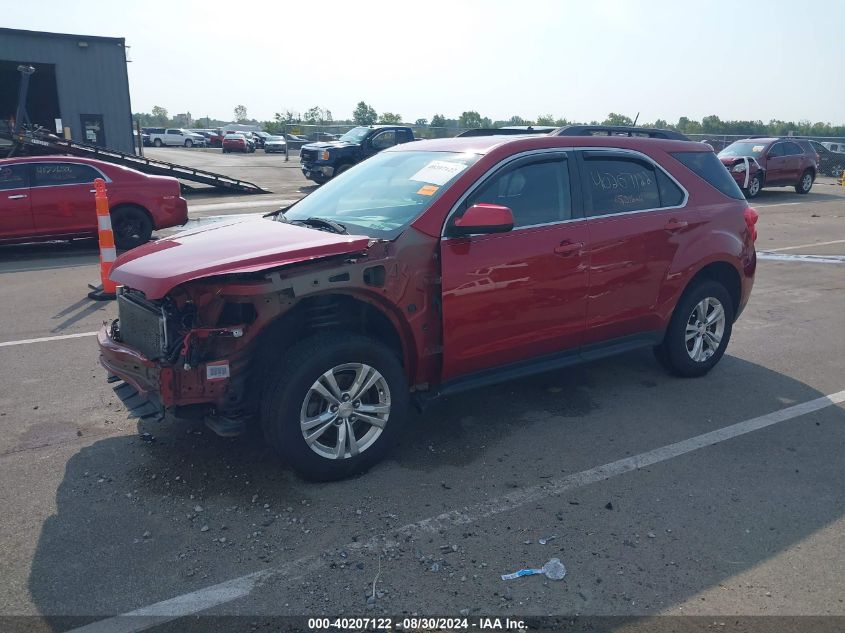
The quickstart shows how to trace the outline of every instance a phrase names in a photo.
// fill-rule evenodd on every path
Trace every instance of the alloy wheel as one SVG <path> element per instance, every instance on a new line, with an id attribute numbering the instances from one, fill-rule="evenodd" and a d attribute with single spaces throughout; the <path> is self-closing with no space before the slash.
<path id="1" fill-rule="evenodd" d="M 713 297 L 708 297 L 697 303 L 688 319 L 685 332 L 685 344 L 688 355 L 694 362 L 705 362 L 713 356 L 720 346 L 725 329 L 726 320 L 724 308 L 719 300 Z"/>
<path id="2" fill-rule="evenodd" d="M 312 385 L 305 396 L 300 413 L 300 428 L 307 445 L 320 456 L 329 459 L 348 459 L 363 453 L 376 442 L 384 430 L 389 418 L 391 406 L 390 391 L 386 380 L 378 370 L 364 363 L 347 363 L 335 367 L 321 375 Z"/>
<path id="3" fill-rule="evenodd" d="M 812 185 L 813 180 L 811 174 L 807 172 L 803 177 L 801 186 L 804 191 L 809 191 Z"/>

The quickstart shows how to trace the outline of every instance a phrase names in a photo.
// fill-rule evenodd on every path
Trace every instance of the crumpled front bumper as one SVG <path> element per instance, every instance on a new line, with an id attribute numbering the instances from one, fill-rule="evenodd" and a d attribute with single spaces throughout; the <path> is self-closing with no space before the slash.
<path id="1" fill-rule="evenodd" d="M 100 351 L 100 363 L 108 373 L 107 382 L 115 383 L 114 390 L 132 416 L 147 419 L 161 420 L 164 416 L 166 407 L 163 401 L 161 385 L 162 369 L 138 352 L 114 342 L 110 335 L 109 326 L 105 325 L 97 334 Z"/>

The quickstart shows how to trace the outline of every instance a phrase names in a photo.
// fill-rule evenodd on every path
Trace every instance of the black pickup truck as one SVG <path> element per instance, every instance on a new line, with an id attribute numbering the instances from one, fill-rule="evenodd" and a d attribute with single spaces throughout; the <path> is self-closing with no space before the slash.
<path id="1" fill-rule="evenodd" d="M 356 164 L 381 151 L 395 145 L 415 140 L 411 128 L 403 126 L 385 125 L 358 126 L 346 133 L 338 141 L 309 143 L 303 146 L 300 151 L 301 168 L 304 176 L 315 183 L 322 184 Z"/>

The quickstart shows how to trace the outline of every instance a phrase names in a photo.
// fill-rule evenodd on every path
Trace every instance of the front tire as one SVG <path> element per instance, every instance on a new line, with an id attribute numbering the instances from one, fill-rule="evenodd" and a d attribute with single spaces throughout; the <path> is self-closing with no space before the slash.
<path id="1" fill-rule="evenodd" d="M 734 317 L 734 306 L 729 293 L 723 285 L 715 281 L 705 280 L 688 289 L 677 304 L 662 343 L 654 349 L 658 360 L 673 374 L 684 377 L 695 377 L 705 375 L 719 362 L 725 351 L 731 336 Z"/>
<path id="2" fill-rule="evenodd" d="M 161 139 L 155 139 L 153 143 L 154 146 L 158 148 L 162 147 L 163 143 L 162 143 Z"/>
<path id="3" fill-rule="evenodd" d="M 187 139 L 184 144 L 185 147 L 188 148 L 192 148 L 193 146 L 193 142 L 191 139 Z"/>
<path id="4" fill-rule="evenodd" d="M 282 354 L 282 360 L 270 373 L 261 403 L 261 423 L 266 438 L 299 475 L 313 481 L 330 481 L 345 478 L 366 470 L 383 458 L 402 430 L 408 407 L 408 386 L 403 368 L 396 355 L 381 343 L 365 336 L 339 333 L 314 336 L 302 341 Z"/>
<path id="5" fill-rule="evenodd" d="M 814 181 L 813 172 L 809 169 L 804 171 L 799 182 L 795 186 L 795 191 L 800 194 L 805 194 L 809 193 L 812 187 Z"/>
<path id="6" fill-rule="evenodd" d="M 152 221 L 145 211 L 137 207 L 124 206 L 117 207 L 111 211 L 111 221 L 114 234 L 115 245 L 118 249 L 127 250 L 142 245 L 150 240 L 153 228 Z"/>
<path id="7" fill-rule="evenodd" d="M 744 192 L 746 198 L 751 199 L 756 198 L 759 194 L 763 187 L 762 179 L 759 173 L 758 173 L 751 177 L 748 186 Z"/>

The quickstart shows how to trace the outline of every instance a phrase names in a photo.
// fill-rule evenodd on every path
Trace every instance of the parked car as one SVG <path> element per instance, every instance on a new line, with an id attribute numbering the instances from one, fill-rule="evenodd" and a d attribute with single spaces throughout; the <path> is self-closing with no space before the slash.
<path id="1" fill-rule="evenodd" d="M 187 203 L 181 196 L 179 181 L 171 177 L 147 175 L 128 168 L 96 160 L 64 156 L 35 156 L 0 160 L 0 242 L 24 242 L 97 236 L 98 227 L 92 182 L 98 177 L 106 181 L 116 247 L 123 249 L 133 248 L 150 240 L 152 230 L 184 225 L 187 221 Z"/>
<path id="2" fill-rule="evenodd" d="M 817 174 L 817 156 L 815 151 L 793 139 L 785 138 L 764 138 L 739 139 L 720 152 L 718 156 L 748 198 L 755 198 L 764 187 L 777 186 L 794 186 L 796 193 L 805 194 L 810 191 Z"/>
<path id="3" fill-rule="evenodd" d="M 810 140 L 809 142 L 819 157 L 819 173 L 825 175 L 840 178 L 845 170 L 845 154 L 833 151 L 820 142 Z"/>
<path id="4" fill-rule="evenodd" d="M 218 128 L 218 129 L 212 131 L 210 135 L 209 140 L 210 147 L 222 147 L 222 142 L 225 136 L 222 130 Z"/>
<path id="5" fill-rule="evenodd" d="M 283 136 L 269 135 L 265 137 L 264 148 L 265 153 L 276 153 L 280 152 L 282 153 L 286 152 L 287 146 L 286 142 Z"/>
<path id="6" fill-rule="evenodd" d="M 223 153 L 238 152 L 250 153 L 255 151 L 255 147 L 253 143 L 245 134 L 239 133 L 228 133 L 224 138 L 222 144 L 222 149 Z"/>
<path id="7" fill-rule="evenodd" d="M 840 153 L 845 153 L 845 142 L 822 142 L 821 144 L 828 149 L 833 152 Z"/>
<path id="8" fill-rule="evenodd" d="M 170 146 L 181 146 L 189 148 L 195 146 L 202 146 L 206 144 L 205 138 L 201 135 L 178 128 L 149 128 L 151 142 L 155 147 Z"/>
<path id="9" fill-rule="evenodd" d="M 400 144 L 368 159 L 290 207 L 263 219 L 238 219 L 166 238 L 118 258 L 110 277 L 122 287 L 117 304 L 119 317 L 99 332 L 100 361 L 135 415 L 161 418 L 164 413 L 203 415 L 214 431 L 231 436 L 255 421 L 289 464 L 308 479 L 331 480 L 362 471 L 381 458 L 402 432 L 410 399 L 422 406 L 436 397 L 644 347 L 654 347 L 657 358 L 674 374 L 699 377 L 714 368 L 726 350 L 734 322 L 747 303 L 755 275 L 756 214 L 713 152 L 699 143 L 644 138 L 535 136 L 447 139 Z"/>
<path id="10" fill-rule="evenodd" d="M 315 183 L 322 184 L 367 158 L 389 147 L 415 140 L 410 127 L 388 125 L 357 126 L 336 141 L 305 144 L 300 151 L 301 170 L 304 176 Z"/>
<path id="11" fill-rule="evenodd" d="M 290 134 L 286 134 L 286 141 L 291 149 L 300 149 L 302 146 L 311 142 L 310 140 L 303 136 Z"/>

